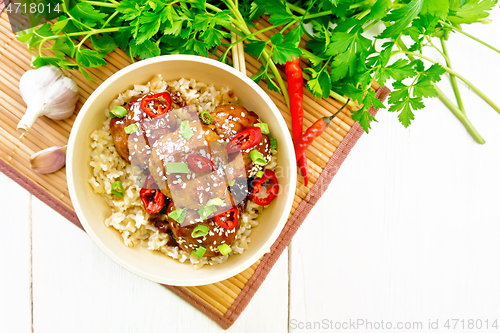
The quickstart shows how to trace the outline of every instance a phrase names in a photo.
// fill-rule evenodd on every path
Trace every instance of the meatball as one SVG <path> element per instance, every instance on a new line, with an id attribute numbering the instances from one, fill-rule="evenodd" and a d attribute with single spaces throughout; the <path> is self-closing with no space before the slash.
<path id="1" fill-rule="evenodd" d="M 263 134 L 259 143 L 255 146 L 246 150 L 241 152 L 242 155 L 247 177 L 250 177 L 256 174 L 259 170 L 263 170 L 264 166 L 257 165 L 253 163 L 249 155 L 251 150 L 255 150 L 261 153 L 266 161 L 269 162 L 271 159 L 271 147 L 269 138 L 267 135 Z"/>
<path id="2" fill-rule="evenodd" d="M 215 108 L 211 115 L 212 120 L 217 132 L 222 140 L 230 139 L 240 132 L 249 127 L 251 127 L 258 122 L 259 118 L 253 111 L 247 111 L 243 106 L 221 105 Z"/>
<path id="3" fill-rule="evenodd" d="M 184 163 L 188 165 L 187 158 L 190 155 L 199 155 L 211 159 L 212 157 L 208 143 L 205 139 L 201 126 L 198 121 L 193 121 L 188 123 L 194 133 L 187 141 L 180 133 L 180 129 L 174 132 L 165 135 L 160 138 L 153 147 L 149 163 L 149 171 L 162 191 L 166 196 L 171 197 L 177 206 L 193 209 L 201 209 L 209 199 L 216 198 L 224 199 L 228 196 L 225 176 L 211 170 L 202 172 L 198 172 L 189 167 L 187 173 L 172 174 L 167 175 L 165 163 Z"/>
<path id="4" fill-rule="evenodd" d="M 140 108 L 141 99 L 136 97 L 131 99 L 126 106 L 127 114 L 122 118 L 115 117 L 110 120 L 110 131 L 113 138 L 115 147 L 118 154 L 127 162 L 141 167 L 142 168 L 147 168 L 149 159 L 149 154 L 152 146 L 160 137 L 166 133 L 172 132 L 176 127 L 176 120 L 174 116 L 168 113 L 163 116 L 155 118 L 151 118 Z M 131 134 L 125 133 L 125 128 L 133 124 L 137 124 L 139 130 Z"/>
<path id="5" fill-rule="evenodd" d="M 237 232 L 240 226 L 239 220 L 236 227 L 232 229 L 226 229 L 218 225 L 213 217 L 198 223 L 183 223 L 181 224 L 169 217 L 168 219 L 170 228 L 172 231 L 173 236 L 179 247 L 189 253 L 196 249 L 199 245 L 206 249 L 204 256 L 209 257 L 217 256 L 221 255 L 217 248 L 221 244 L 227 244 L 230 246 L 234 241 Z M 196 238 L 192 237 L 192 233 L 195 227 L 201 224 L 208 227 L 209 233 L 205 236 Z M 200 217 L 197 212 L 193 210 L 189 210 L 185 220 L 192 219 L 196 216 Z M 172 202 L 167 209 L 167 214 L 175 210 L 175 206 Z M 240 211 L 238 215 L 242 215 Z"/>

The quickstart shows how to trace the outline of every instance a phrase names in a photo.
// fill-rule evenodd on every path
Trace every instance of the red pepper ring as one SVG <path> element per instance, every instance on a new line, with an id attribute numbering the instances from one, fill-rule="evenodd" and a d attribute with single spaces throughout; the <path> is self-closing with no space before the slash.
<path id="1" fill-rule="evenodd" d="M 156 184 L 153 177 L 150 174 L 146 179 L 144 186 L 140 191 L 140 197 L 144 207 L 146 211 L 150 214 L 156 214 L 160 212 L 163 208 L 165 204 L 165 197 Z"/>
<path id="2" fill-rule="evenodd" d="M 215 215 L 215 219 L 217 224 L 222 227 L 229 230 L 233 229 L 237 226 L 238 220 L 238 210 L 237 208 L 233 208 L 226 211 L 219 213 Z"/>
<path id="3" fill-rule="evenodd" d="M 252 196 L 252 200 L 257 204 L 262 206 L 266 206 L 270 204 L 276 197 L 279 191 L 280 187 L 277 179 L 275 174 L 272 170 L 266 169 L 263 176 L 260 178 L 255 180 L 253 186 Z M 270 185 L 266 192 L 268 196 L 264 197 L 259 196 L 262 192 L 262 188 L 265 182 Z"/>
<path id="4" fill-rule="evenodd" d="M 228 154 L 245 150 L 253 147 L 257 145 L 261 141 L 262 133 L 260 127 L 250 127 L 235 135 L 229 142 L 227 146 L 227 150 Z"/>
<path id="5" fill-rule="evenodd" d="M 162 192 L 158 190 L 154 189 L 144 189 L 144 188 L 140 190 L 140 197 L 146 211 L 150 214 L 156 214 L 161 211 L 165 204 L 165 198 Z"/>
<path id="6" fill-rule="evenodd" d="M 142 98 L 140 106 L 143 111 L 152 118 L 156 118 L 161 116 L 167 113 L 171 106 L 172 102 L 172 98 L 169 92 L 160 93 L 151 95 L 147 95 Z M 150 108 L 151 104 L 157 108 L 156 113 Z"/>
<path id="7" fill-rule="evenodd" d="M 188 155 L 187 157 L 187 161 L 189 165 L 194 171 L 199 172 L 204 172 L 210 170 L 211 170 L 215 171 L 216 169 L 214 162 L 210 160 L 210 159 L 200 155 Z"/>

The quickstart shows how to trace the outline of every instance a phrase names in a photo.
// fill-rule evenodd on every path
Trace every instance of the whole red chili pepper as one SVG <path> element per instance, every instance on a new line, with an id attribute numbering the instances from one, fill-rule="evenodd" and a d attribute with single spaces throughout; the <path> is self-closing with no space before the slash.
<path id="1" fill-rule="evenodd" d="M 252 196 L 252 200 L 257 204 L 262 206 L 266 206 L 270 204 L 276 197 L 279 191 L 280 185 L 279 187 L 278 181 L 274 172 L 270 169 L 266 169 L 263 176 L 260 178 L 255 180 L 253 186 Z M 268 196 L 264 197 L 260 196 L 262 192 L 262 188 L 265 183 L 270 184 L 266 192 Z"/>
<path id="2" fill-rule="evenodd" d="M 290 110 L 292 118 L 292 136 L 295 145 L 298 145 L 302 138 L 303 118 L 303 78 L 302 69 L 300 66 L 300 58 L 295 58 L 290 61 L 287 61 L 285 67 L 285 71 L 287 75 L 288 91 L 290 98 Z M 307 186 L 308 182 L 308 176 L 307 161 L 304 151 L 303 157 L 298 161 L 298 165 L 300 173 L 304 179 L 304 185 Z"/>
<path id="3" fill-rule="evenodd" d="M 151 95 L 147 95 L 142 98 L 140 106 L 142 110 L 152 118 L 156 118 L 161 116 L 169 111 L 172 102 L 172 98 L 169 92 L 160 93 Z M 158 107 L 157 108 L 155 113 L 151 107 L 152 103 L 154 107 Z"/>
<path id="4" fill-rule="evenodd" d="M 188 155 L 187 158 L 188 165 L 195 171 L 198 172 L 204 172 L 210 170 L 211 170 L 215 171 L 216 167 L 214 163 L 210 159 L 200 155 Z"/>
<path id="5" fill-rule="evenodd" d="M 308 175 L 307 160 L 305 151 L 302 155 L 302 156 L 298 161 L 298 165 L 300 174 L 301 174 L 304 179 L 304 186 L 307 186 L 308 184 Z"/>
<path id="6" fill-rule="evenodd" d="M 260 127 L 250 127 L 235 135 L 229 142 L 227 146 L 227 152 L 232 153 L 245 150 L 253 147 L 257 145 L 261 141 L 262 133 Z"/>
<path id="7" fill-rule="evenodd" d="M 290 110 L 292 118 L 292 136 L 295 144 L 299 142 L 302 135 L 303 123 L 303 78 L 302 69 L 300 66 L 300 58 L 294 58 L 294 59 L 286 62 L 285 71 L 287 75 L 288 91 L 290 98 Z"/>
<path id="8" fill-rule="evenodd" d="M 140 191 L 140 197 L 144 207 L 146 211 L 150 214 L 156 214 L 161 211 L 165 204 L 165 197 L 161 191 L 158 188 L 151 175 L 149 175 L 146 179 L 144 186 Z"/>
<path id="9" fill-rule="evenodd" d="M 321 135 L 329 125 L 333 119 L 335 115 L 332 116 L 320 118 L 314 124 L 309 127 L 301 138 L 301 139 L 295 146 L 295 150 L 296 160 L 299 161 L 302 157 L 306 149 L 311 145 L 315 138 Z"/>
<path id="10" fill-rule="evenodd" d="M 237 226 L 238 220 L 238 209 L 236 208 L 232 208 L 228 210 L 215 215 L 215 219 L 217 224 L 222 227 L 230 230 L 235 228 Z"/>
<path id="11" fill-rule="evenodd" d="M 321 118 L 317 120 L 314 124 L 309 127 L 301 138 L 299 142 L 295 144 L 295 149 L 296 161 L 299 161 L 305 153 L 305 150 L 311 145 L 315 138 L 316 138 L 322 134 L 330 124 L 333 119 L 346 107 L 350 100 L 346 100 L 348 101 L 334 114 L 330 116 Z"/>

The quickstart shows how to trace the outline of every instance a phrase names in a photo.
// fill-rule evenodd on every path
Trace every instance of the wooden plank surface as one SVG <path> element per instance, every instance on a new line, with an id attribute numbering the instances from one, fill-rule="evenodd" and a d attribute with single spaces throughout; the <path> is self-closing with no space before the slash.
<path id="1" fill-rule="evenodd" d="M 1 217 L 0 221 L 3 236 L 0 242 L 0 332 L 15 332 L 24 333 L 31 332 L 32 299 L 31 294 L 31 194 L 17 185 L 16 183 L 0 173 L 0 182 L 1 186 L 0 195 Z"/>
<path id="2" fill-rule="evenodd" d="M 220 327 L 207 317 L 160 285 L 133 275 L 110 260 L 95 246 L 85 233 L 75 227 L 36 198 L 33 202 L 33 285 L 34 331 L 51 333 L 56 332 L 67 332 L 69 327 L 75 330 L 71 332 L 160 332 L 162 327 L 167 332 L 221 332 Z M 280 259 L 267 279 L 243 314 L 230 330 L 234 332 L 243 332 L 247 326 L 259 331 L 272 328 L 274 332 L 283 332 L 287 328 L 288 308 L 288 259 L 285 254 Z M 261 311 L 269 306 L 269 295 L 272 295 L 275 308 L 271 311 Z"/>

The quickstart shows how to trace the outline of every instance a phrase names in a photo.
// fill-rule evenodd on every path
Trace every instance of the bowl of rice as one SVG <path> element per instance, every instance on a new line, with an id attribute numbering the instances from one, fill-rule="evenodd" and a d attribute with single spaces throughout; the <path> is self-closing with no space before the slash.
<path id="1" fill-rule="evenodd" d="M 167 55 L 140 61 L 122 69 L 102 83 L 91 95 L 83 106 L 73 126 L 68 143 L 67 160 L 67 179 L 73 206 L 82 225 L 99 248 L 114 261 L 129 271 L 147 279 L 168 285 L 193 286 L 214 283 L 236 275 L 252 265 L 268 252 L 284 227 L 292 206 L 296 184 L 296 167 L 293 146 L 287 126 L 278 109 L 266 93 L 251 79 L 227 65 L 204 57 L 181 55 Z M 148 123 L 138 123 L 139 112 L 146 116 Z M 253 147 L 246 149 L 251 139 Z"/>

